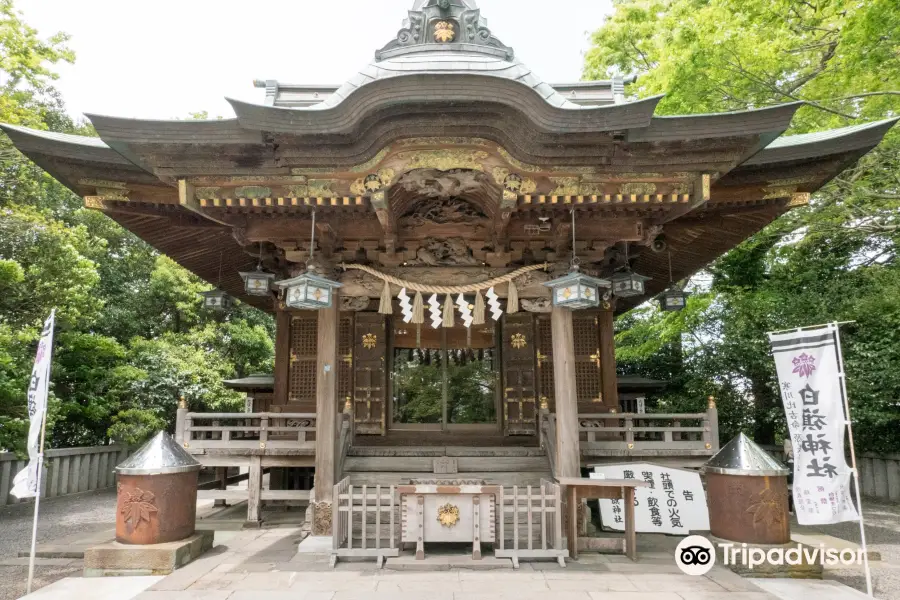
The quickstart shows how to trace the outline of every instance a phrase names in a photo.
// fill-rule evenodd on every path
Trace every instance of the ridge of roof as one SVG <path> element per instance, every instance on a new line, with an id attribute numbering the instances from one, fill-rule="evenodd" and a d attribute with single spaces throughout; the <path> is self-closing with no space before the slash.
<path id="1" fill-rule="evenodd" d="M 99 137 L 70 134 L 55 132 L 46 130 L 42 130 L 4 123 L 0 123 L 0 129 L 7 132 L 11 131 L 56 142 L 86 146 L 97 148 L 109 148 L 109 146 Z"/>
<path id="2" fill-rule="evenodd" d="M 766 149 L 772 149 L 816 143 L 824 141 L 836 139 L 871 129 L 875 129 L 883 126 L 892 125 L 900 121 L 900 117 L 893 118 L 859 124 L 840 128 L 823 130 L 814 132 L 784 136 L 779 137 L 767 146 Z"/>

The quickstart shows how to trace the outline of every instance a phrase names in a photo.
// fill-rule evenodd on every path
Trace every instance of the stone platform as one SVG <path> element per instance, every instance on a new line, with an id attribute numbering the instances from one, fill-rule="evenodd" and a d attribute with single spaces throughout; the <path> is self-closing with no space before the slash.
<path id="1" fill-rule="evenodd" d="M 197 559 L 204 553 L 212 548 L 214 535 L 212 531 L 199 531 L 190 537 L 181 541 L 150 545 L 128 545 L 115 542 L 111 542 L 91 547 L 86 550 L 84 556 L 84 577 L 91 577 L 168 575 Z"/>

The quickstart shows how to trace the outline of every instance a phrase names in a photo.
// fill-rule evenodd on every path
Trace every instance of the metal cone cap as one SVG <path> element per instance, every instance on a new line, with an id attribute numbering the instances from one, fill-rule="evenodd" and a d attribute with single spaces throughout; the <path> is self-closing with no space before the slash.
<path id="1" fill-rule="evenodd" d="M 729 475 L 760 476 L 785 476 L 789 474 L 789 470 L 779 461 L 764 450 L 743 433 L 741 433 L 727 444 L 702 467 L 702 472 Z"/>
<path id="2" fill-rule="evenodd" d="M 150 475 L 178 473 L 201 470 L 201 465 L 168 434 L 161 430 L 132 455 L 116 467 L 118 473 L 124 475 Z"/>

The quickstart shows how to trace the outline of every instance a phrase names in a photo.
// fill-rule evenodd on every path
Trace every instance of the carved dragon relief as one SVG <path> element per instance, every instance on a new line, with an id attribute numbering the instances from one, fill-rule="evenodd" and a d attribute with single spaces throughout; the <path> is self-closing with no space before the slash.
<path id="1" fill-rule="evenodd" d="M 428 237 L 417 251 L 415 259 L 408 261 L 407 265 L 414 266 L 476 266 L 481 263 L 473 256 L 467 242 L 461 238 L 437 239 Z"/>
<path id="2" fill-rule="evenodd" d="M 416 205 L 400 219 L 400 226 L 407 228 L 416 228 L 426 224 L 444 225 L 449 224 L 472 224 L 487 219 L 487 215 L 475 205 L 461 198 L 454 198 L 446 199 L 439 197 L 432 197 Z"/>

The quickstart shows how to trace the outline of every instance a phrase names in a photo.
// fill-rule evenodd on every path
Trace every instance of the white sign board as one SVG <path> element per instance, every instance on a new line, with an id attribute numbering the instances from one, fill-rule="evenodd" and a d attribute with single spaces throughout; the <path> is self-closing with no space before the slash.
<path id="1" fill-rule="evenodd" d="M 852 472 L 844 457 L 846 420 L 836 326 L 831 324 L 821 328 L 769 335 L 776 367 L 794 454 L 793 496 L 798 522 L 803 525 L 826 524 L 859 520 L 859 515 L 850 496 L 850 480 Z"/>
<path id="2" fill-rule="evenodd" d="M 709 530 L 709 512 L 704 489 L 698 472 L 646 463 L 629 463 L 625 464 L 596 466 L 590 478 L 601 479 L 634 479 L 649 482 L 651 487 L 641 487 L 635 489 L 635 523 L 637 532 L 687 535 L 693 530 Z M 603 525 L 615 530 L 625 531 L 623 500 L 600 500 L 599 504 Z"/>

